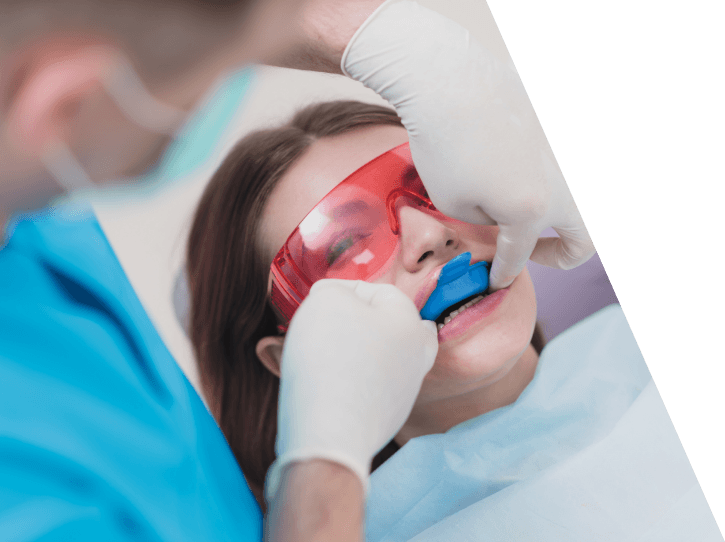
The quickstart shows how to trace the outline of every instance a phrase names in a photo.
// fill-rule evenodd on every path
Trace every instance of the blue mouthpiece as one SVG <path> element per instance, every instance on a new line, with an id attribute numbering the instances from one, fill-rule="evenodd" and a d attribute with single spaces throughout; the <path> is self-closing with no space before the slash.
<path id="1" fill-rule="evenodd" d="M 437 285 L 420 313 L 422 318 L 426 320 L 435 320 L 449 307 L 473 295 L 485 292 L 488 288 L 489 278 L 488 262 L 480 262 L 470 265 L 472 254 L 466 251 L 452 259 L 442 268 Z"/>

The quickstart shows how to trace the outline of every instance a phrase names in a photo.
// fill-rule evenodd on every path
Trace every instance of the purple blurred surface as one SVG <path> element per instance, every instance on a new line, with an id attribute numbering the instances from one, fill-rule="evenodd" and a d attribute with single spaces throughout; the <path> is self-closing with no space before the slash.
<path id="1" fill-rule="evenodd" d="M 619 302 L 599 258 L 596 253 L 589 261 L 572 270 L 565 271 L 546 267 L 529 261 L 527 266 L 535 288 L 538 307 L 538 319 L 548 341 L 574 324 L 604 307 Z M 546 230 L 543 235 L 554 236 L 553 231 Z"/>

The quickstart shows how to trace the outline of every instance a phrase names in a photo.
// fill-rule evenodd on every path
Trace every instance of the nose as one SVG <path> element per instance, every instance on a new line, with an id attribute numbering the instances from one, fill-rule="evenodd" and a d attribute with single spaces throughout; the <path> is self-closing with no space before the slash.
<path id="1" fill-rule="evenodd" d="M 417 208 L 402 204 L 398 209 L 398 218 L 400 226 L 402 261 L 405 268 L 408 272 L 413 273 L 446 262 L 455 256 L 460 243 L 458 232 L 449 225 L 426 212 Z"/>

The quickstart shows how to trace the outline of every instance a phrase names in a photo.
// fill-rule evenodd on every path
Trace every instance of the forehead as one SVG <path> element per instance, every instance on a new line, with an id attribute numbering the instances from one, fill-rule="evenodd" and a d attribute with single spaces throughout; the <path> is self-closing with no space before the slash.
<path id="1" fill-rule="evenodd" d="M 292 232 L 321 199 L 343 180 L 363 165 L 391 149 L 408 141 L 407 133 L 404 128 L 395 126 L 375 126 L 316 141 L 282 178 L 272 193 L 266 205 L 261 224 L 261 239 L 270 262 Z"/>

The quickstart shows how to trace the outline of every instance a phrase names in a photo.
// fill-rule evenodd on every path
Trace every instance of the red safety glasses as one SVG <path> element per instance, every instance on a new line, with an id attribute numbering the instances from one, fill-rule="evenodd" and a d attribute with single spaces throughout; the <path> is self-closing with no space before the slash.
<path id="1" fill-rule="evenodd" d="M 397 253 L 400 240 L 400 228 L 398 220 L 398 210 L 401 205 L 416 206 L 442 219 L 451 220 L 435 210 L 414 167 L 407 142 L 385 153 L 363 166 L 339 184 L 316 205 L 292 233 L 274 259 L 271 268 L 271 302 L 285 322 L 279 329 L 284 332 L 296 309 L 308 294 L 312 285 L 320 279 L 331 278 L 354 280 L 369 280 Z"/>

